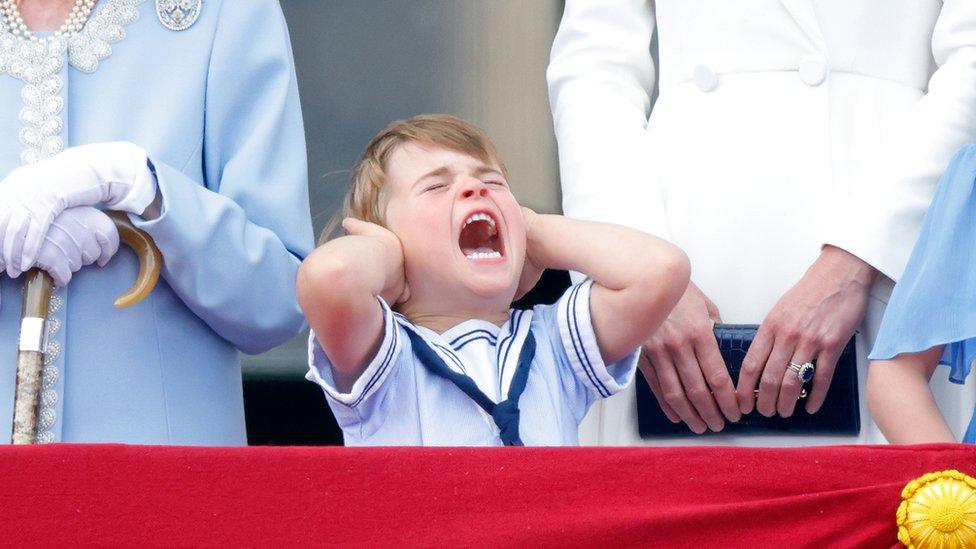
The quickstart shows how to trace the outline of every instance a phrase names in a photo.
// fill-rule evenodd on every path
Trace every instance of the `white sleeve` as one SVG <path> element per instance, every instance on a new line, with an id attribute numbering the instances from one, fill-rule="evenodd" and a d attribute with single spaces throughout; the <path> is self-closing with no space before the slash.
<path id="1" fill-rule="evenodd" d="M 581 219 L 612 222 L 636 228 L 666 239 L 668 234 L 660 185 L 650 178 L 647 125 L 654 82 L 654 64 L 649 50 L 655 21 L 649 0 L 566 0 L 564 13 L 552 47 L 547 76 L 550 100 L 558 145 L 564 214 Z"/>
<path id="2" fill-rule="evenodd" d="M 558 343 L 553 346 L 559 361 L 568 364 L 578 383 L 584 387 L 591 398 L 606 398 L 620 391 L 631 383 L 635 374 L 637 361 L 637 349 L 630 355 L 610 365 L 604 363 L 590 317 L 590 295 L 593 281 L 588 280 L 569 289 L 551 309 L 555 317 L 546 317 L 545 322 L 553 324 L 552 331 L 558 335 Z"/>
<path id="3" fill-rule="evenodd" d="M 976 140 L 976 4 L 971 0 L 945 0 L 933 32 L 932 53 L 938 68 L 930 79 L 927 92 L 917 103 L 897 136 L 895 145 L 882 156 L 876 168 L 877 178 L 863 182 L 854 188 L 825 242 L 842 248 L 859 257 L 896 281 L 901 276 L 938 181 L 954 154 L 964 145 Z"/>
<path id="4" fill-rule="evenodd" d="M 403 353 L 403 329 L 396 321 L 392 311 L 383 300 L 379 299 L 384 318 L 384 334 L 376 353 L 349 392 L 342 392 L 336 386 L 333 376 L 332 365 L 315 336 L 314 332 L 310 332 L 308 358 L 309 370 L 305 377 L 322 388 L 341 427 L 346 428 L 354 424 L 368 423 L 378 410 L 378 395 L 383 394 L 384 383 L 397 366 Z"/>

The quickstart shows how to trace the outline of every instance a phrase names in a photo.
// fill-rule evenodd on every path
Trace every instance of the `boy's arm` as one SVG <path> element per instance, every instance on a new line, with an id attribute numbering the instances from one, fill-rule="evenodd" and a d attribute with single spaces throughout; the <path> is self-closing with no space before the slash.
<path id="1" fill-rule="evenodd" d="M 332 365 L 334 380 L 339 391 L 349 391 L 366 367 L 371 356 L 380 344 L 384 331 L 382 309 L 377 301 L 377 296 L 381 296 L 391 305 L 402 299 L 406 291 L 403 269 L 402 249 L 396 236 L 383 227 L 347 217 L 342 223 L 349 235 L 332 240 L 312 252 L 299 269 L 296 285 L 297 298 L 318 341 Z"/>
<path id="2" fill-rule="evenodd" d="M 604 363 L 611 364 L 629 355 L 660 326 L 687 287 L 690 269 L 688 259 L 680 249 L 658 238 L 634 229 L 611 224 L 578 220 L 556 215 L 542 215 L 523 208 L 526 220 L 528 265 L 581 272 L 594 281 L 590 301 L 590 316 Z"/>
<path id="3" fill-rule="evenodd" d="M 923 352 L 902 354 L 891 360 L 871 361 L 868 373 L 867 398 L 870 411 L 875 421 L 888 441 L 897 444 L 913 444 L 937 442 L 956 442 L 955 438 L 939 409 L 929 386 L 929 381 L 943 351 L 942 345 Z"/>

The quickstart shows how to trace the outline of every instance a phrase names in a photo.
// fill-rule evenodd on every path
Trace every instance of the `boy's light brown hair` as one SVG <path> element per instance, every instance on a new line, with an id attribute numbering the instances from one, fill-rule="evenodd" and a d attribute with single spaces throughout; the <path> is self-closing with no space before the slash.
<path id="1" fill-rule="evenodd" d="M 385 185 L 389 158 L 398 147 L 411 142 L 423 145 L 437 146 L 469 155 L 488 164 L 496 164 L 507 179 L 507 170 L 490 138 L 479 128 L 454 116 L 443 114 L 427 114 L 393 122 L 369 141 L 352 172 L 350 188 L 345 198 L 342 213 L 332 219 L 319 238 L 319 245 L 331 237 L 344 217 L 351 217 L 385 226 L 385 214 L 386 200 Z"/>

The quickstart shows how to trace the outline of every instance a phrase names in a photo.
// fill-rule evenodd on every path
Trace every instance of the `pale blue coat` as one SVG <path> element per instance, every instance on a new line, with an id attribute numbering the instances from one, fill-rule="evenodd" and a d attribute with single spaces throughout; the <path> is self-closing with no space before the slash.
<path id="1" fill-rule="evenodd" d="M 164 213 L 154 222 L 134 221 L 154 238 L 166 261 L 161 281 L 148 299 L 128 310 L 116 310 L 111 303 L 133 280 L 138 267 L 134 254 L 123 248 L 106 268 L 88 267 L 79 272 L 59 297 L 48 348 L 53 359 L 46 374 L 42 414 L 43 440 L 62 441 L 235 445 L 246 444 L 239 351 L 256 354 L 284 342 L 302 329 L 303 319 L 293 293 L 297 268 L 313 244 L 307 192 L 306 153 L 294 67 L 285 21 L 276 0 L 204 0 L 199 20 L 186 31 L 170 31 L 157 20 L 154 0 L 101 0 L 70 51 L 70 61 L 46 78 L 42 64 L 32 73 L 22 60 L 32 58 L 6 31 L 0 31 L 0 175 L 62 146 L 121 140 L 130 141 L 148 150 L 164 201 Z M 13 397 L 21 284 L 2 275 L 0 279 L 0 440 L 8 440 Z M 28 113 L 30 100 L 40 107 Z"/>

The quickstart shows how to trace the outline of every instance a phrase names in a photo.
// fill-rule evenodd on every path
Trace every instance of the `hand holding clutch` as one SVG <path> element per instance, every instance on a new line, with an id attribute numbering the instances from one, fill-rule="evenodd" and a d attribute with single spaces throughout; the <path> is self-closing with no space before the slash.
<path id="1" fill-rule="evenodd" d="M 851 338 L 839 357 L 832 384 L 822 407 L 818 412 L 811 414 L 801 407 L 791 416 L 786 418 L 776 415 L 767 418 L 756 411 L 743 415 L 739 422 L 728 424 L 724 431 L 736 434 L 768 434 L 777 432 L 815 434 L 857 434 L 860 429 L 860 418 L 855 347 L 855 339 Z M 692 433 L 684 423 L 672 423 L 661 410 L 642 376 L 637 377 L 637 396 L 639 431 L 643 438 L 687 435 Z M 731 325 L 719 324 L 714 327 L 715 338 L 731 378 L 737 382 L 743 361 L 757 333 L 758 325 Z M 809 382 L 803 385 L 809 390 Z"/>

